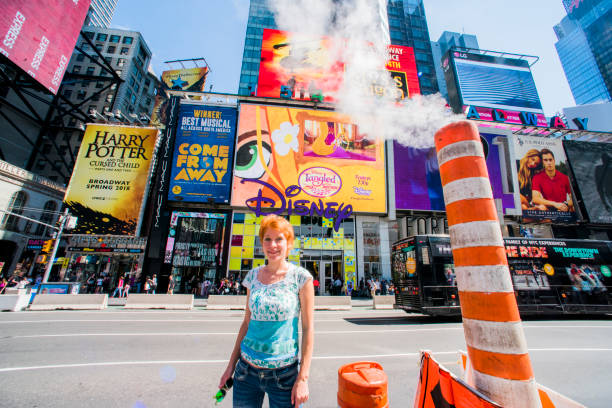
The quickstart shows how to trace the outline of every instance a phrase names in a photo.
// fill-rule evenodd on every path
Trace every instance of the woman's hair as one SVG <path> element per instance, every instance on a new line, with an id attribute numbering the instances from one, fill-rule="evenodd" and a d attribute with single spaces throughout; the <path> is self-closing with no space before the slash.
<path id="1" fill-rule="evenodd" d="M 540 156 L 541 158 L 541 153 L 536 149 L 530 149 L 520 161 L 518 176 L 519 185 L 519 189 L 522 190 L 526 189 L 531 191 L 531 183 L 533 175 L 531 169 L 528 168 L 527 163 L 529 158 L 535 156 Z"/>
<path id="2" fill-rule="evenodd" d="M 294 240 L 294 233 L 293 226 L 284 218 L 277 215 L 272 214 L 263 218 L 260 225 L 259 236 L 262 242 L 264 238 L 265 233 L 269 230 L 277 230 L 284 236 L 287 241 L 288 245 L 288 250 L 292 248 Z"/>

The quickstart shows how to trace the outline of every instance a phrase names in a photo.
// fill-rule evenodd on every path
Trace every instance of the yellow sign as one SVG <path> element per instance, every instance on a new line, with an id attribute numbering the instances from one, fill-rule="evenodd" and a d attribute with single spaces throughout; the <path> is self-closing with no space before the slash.
<path id="1" fill-rule="evenodd" d="M 335 218 L 346 213 L 349 205 L 354 212 L 386 213 L 386 194 L 384 142 L 373 135 L 365 135 L 349 117 L 335 112 L 294 108 L 253 105 L 243 103 L 240 109 L 232 197 L 232 206 L 248 207 L 256 212 L 261 207 L 268 207 L 284 210 L 290 215 L 303 215 L 315 213 L 325 218 Z"/>
<path id="2" fill-rule="evenodd" d="M 416 271 L 416 262 L 414 258 L 410 257 L 406 259 L 406 266 L 407 272 L 411 275 L 413 275 Z"/>
<path id="3" fill-rule="evenodd" d="M 554 275 L 555 271 L 553 266 L 547 263 L 547 264 L 544 265 L 543 268 L 544 271 L 547 275 L 552 276 Z"/>
<path id="4" fill-rule="evenodd" d="M 157 136 L 157 129 L 136 127 L 90 124 L 86 129 L 73 172 L 64 200 L 72 215 L 78 217 L 78 222 L 73 234 L 95 234 L 132 235 L 136 234 L 149 174 Z"/>
<path id="5" fill-rule="evenodd" d="M 163 71 L 161 78 L 163 83 L 167 89 L 176 90 L 182 90 L 198 92 L 204 91 L 206 78 L 208 71 L 207 67 L 200 67 L 196 68 L 192 68 L 173 70 Z"/>

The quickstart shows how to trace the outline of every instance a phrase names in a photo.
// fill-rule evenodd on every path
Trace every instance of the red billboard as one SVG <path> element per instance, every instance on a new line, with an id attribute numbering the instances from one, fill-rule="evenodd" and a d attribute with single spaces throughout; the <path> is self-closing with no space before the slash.
<path id="1" fill-rule="evenodd" d="M 278 30 L 264 29 L 257 90 L 257 96 L 304 100 L 335 101 L 334 95 L 339 91 L 343 80 L 344 65 L 342 54 L 346 49 L 342 40 L 336 40 L 329 37 L 310 37 Z M 389 45 L 389 57 L 386 67 L 391 75 L 398 90 L 392 90 L 401 98 L 420 93 L 415 57 L 412 47 Z M 387 92 L 373 86 L 373 93 Z"/>
<path id="2" fill-rule="evenodd" d="M 54 94 L 56 94 L 58 90 L 72 53 L 90 4 L 90 0 L 3 0 L 0 4 L 0 52 Z"/>

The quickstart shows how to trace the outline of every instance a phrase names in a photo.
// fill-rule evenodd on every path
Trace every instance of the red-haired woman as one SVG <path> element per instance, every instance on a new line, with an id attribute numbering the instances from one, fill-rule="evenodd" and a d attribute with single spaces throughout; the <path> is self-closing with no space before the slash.
<path id="1" fill-rule="evenodd" d="M 314 341 L 314 294 L 312 276 L 307 270 L 286 261 L 294 240 L 293 228 L 287 220 L 275 215 L 268 215 L 261 221 L 259 234 L 267 264 L 249 271 L 242 283 L 247 289 L 247 302 L 244 319 L 239 331 L 236 342 L 227 367 L 220 380 L 219 388 L 234 374 L 233 407 L 261 407 L 267 392 L 271 408 L 298 407 L 309 399 L 308 380 Z M 298 325 L 300 314 L 302 318 L 301 360 L 298 368 Z"/>

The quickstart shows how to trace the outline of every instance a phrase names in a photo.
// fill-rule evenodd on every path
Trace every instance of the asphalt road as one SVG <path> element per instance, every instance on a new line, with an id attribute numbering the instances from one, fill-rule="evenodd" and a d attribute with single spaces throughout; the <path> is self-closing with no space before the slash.
<path id="1" fill-rule="evenodd" d="M 69 311 L 0 313 L 0 407 L 125 407 L 129 408 L 180 407 L 210 407 L 221 374 L 233 345 L 242 314 L 237 312 L 195 310 L 190 312 L 152 311 L 136 312 L 112 308 L 106 311 L 92 312 Z M 458 322 L 436 320 L 397 311 L 376 311 L 361 307 L 349 312 L 315 312 L 315 350 L 310 383 L 311 407 L 336 407 L 337 369 L 344 364 L 365 359 L 380 362 L 389 378 L 389 394 L 392 407 L 411 407 L 418 378 L 419 349 L 427 349 L 452 372 L 459 372 L 457 351 L 465 348 L 462 326 Z M 612 318 L 593 320 L 532 320 L 523 322 L 537 381 L 589 407 L 610 407 L 612 399 Z M 231 394 L 220 406 L 231 407 Z"/>

